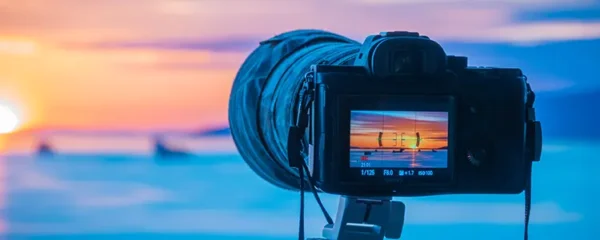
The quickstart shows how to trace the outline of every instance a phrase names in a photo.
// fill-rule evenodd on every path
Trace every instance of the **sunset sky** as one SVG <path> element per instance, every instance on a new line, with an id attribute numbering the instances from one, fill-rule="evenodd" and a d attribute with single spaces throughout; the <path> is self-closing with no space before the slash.
<path id="1" fill-rule="evenodd" d="M 379 148 L 378 144 L 379 132 L 383 132 L 382 141 L 382 147 L 413 148 L 429 149 L 434 148 L 447 147 L 448 129 L 448 114 L 444 112 L 410 112 L 388 111 L 352 111 L 351 118 L 350 145 L 354 147 L 363 148 Z M 416 133 L 420 133 L 421 141 L 418 147 Z"/>
<path id="2" fill-rule="evenodd" d="M 418 31 L 440 42 L 453 54 L 468 54 L 473 64 L 521 67 L 528 72 L 532 83 L 539 92 L 596 87 L 600 85 L 590 74 L 591 56 L 564 63 L 572 51 L 582 50 L 559 44 L 575 41 L 592 41 L 600 37 L 600 21 L 593 17 L 583 18 L 574 16 L 593 16 L 599 5 L 596 1 L 546 0 L 521 1 L 511 0 L 488 1 L 434 0 L 341 0 L 319 1 L 315 0 L 289 1 L 263 0 L 253 1 L 231 0 L 99 0 L 0 0 L 0 103 L 14 110 L 20 118 L 20 130 L 62 128 L 96 130 L 110 129 L 145 130 L 170 129 L 202 129 L 227 125 L 227 106 L 230 87 L 238 67 L 259 41 L 284 31 L 302 28 L 315 28 L 333 31 L 362 41 L 367 35 L 387 30 L 403 30 Z M 550 58 L 555 52 L 562 53 L 563 60 Z M 582 70 L 572 71 L 577 64 Z"/>

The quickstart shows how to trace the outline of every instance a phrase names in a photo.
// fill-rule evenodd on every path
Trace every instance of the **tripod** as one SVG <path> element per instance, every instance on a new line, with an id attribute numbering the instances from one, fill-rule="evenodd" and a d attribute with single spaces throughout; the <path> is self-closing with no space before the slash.
<path id="1" fill-rule="evenodd" d="M 337 214 L 334 224 L 328 224 L 323 228 L 322 238 L 310 238 L 307 240 L 383 240 L 384 238 L 399 239 L 401 234 L 404 223 L 405 207 L 404 203 L 397 201 L 392 201 L 392 197 L 370 198 L 364 198 L 345 196 L 341 196 L 339 202 Z"/>

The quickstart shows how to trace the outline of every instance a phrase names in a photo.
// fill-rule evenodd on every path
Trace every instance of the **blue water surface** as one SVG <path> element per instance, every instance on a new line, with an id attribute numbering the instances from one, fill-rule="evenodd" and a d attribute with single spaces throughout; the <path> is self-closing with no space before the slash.
<path id="1" fill-rule="evenodd" d="M 6 182 L 4 215 L 6 239 L 84 239 L 88 240 L 107 239 L 218 239 L 222 240 L 237 239 L 296 239 L 299 206 L 298 193 L 279 189 L 268 184 L 251 171 L 237 154 L 206 154 L 187 160 L 159 161 L 150 156 L 136 155 L 63 155 L 52 158 L 12 157 L 3 158 Z M 599 208 L 595 205 L 599 192 L 597 185 L 600 181 L 599 142 L 566 141 L 546 141 L 542 162 L 535 163 L 533 179 L 533 203 L 530 239 L 596 239 Z M 407 214 L 402 239 L 523 239 L 523 195 L 516 195 L 456 195 L 397 199 L 406 202 Z M 313 199 L 309 197 L 307 205 L 306 229 L 308 236 L 319 237 L 325 221 Z M 321 194 L 325 205 L 332 215 L 337 208 L 337 196 Z"/>

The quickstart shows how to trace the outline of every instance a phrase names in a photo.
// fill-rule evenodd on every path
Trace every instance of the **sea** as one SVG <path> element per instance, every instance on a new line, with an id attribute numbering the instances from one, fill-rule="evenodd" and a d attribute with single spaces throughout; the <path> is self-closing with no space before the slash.
<path id="1" fill-rule="evenodd" d="M 208 151 L 197 152 L 194 157 L 168 160 L 158 158 L 146 153 L 61 153 L 52 157 L 35 157 L 26 153 L 0 157 L 1 196 L 0 205 L 2 212 L 0 224 L 1 238 L 15 240 L 101 240 L 140 239 L 149 240 L 168 239 L 263 240 L 298 239 L 299 193 L 274 187 L 256 175 L 236 151 Z M 600 198 L 600 141 L 545 140 L 542 161 L 534 163 L 530 239 L 558 240 L 567 239 L 589 240 L 598 239 L 600 210 L 597 203 Z M 394 199 L 406 203 L 407 210 L 401 240 L 455 239 L 492 240 L 523 239 L 524 195 L 451 195 Z M 306 232 L 308 237 L 320 237 L 325 220 L 310 193 L 306 200 Z M 334 217 L 340 196 L 321 194 L 325 206 Z"/>

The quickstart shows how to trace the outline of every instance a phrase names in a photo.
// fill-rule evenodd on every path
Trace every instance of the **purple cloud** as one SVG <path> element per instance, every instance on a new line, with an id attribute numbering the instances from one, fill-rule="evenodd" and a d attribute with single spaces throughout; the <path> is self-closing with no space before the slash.
<path id="1" fill-rule="evenodd" d="M 115 41 L 91 43 L 74 43 L 66 44 L 67 48 L 83 48 L 99 50 L 104 50 L 143 49 L 166 50 L 204 51 L 219 52 L 238 52 L 249 51 L 257 47 L 264 38 L 245 36 L 232 36 L 205 40 L 183 39 L 165 39 L 151 40 L 129 41 Z"/>
<path id="2" fill-rule="evenodd" d="M 211 70 L 235 70 L 241 65 L 242 61 L 240 59 L 239 63 L 227 62 L 220 62 L 212 60 L 209 62 L 192 62 L 185 60 L 176 60 L 174 61 L 165 61 L 156 63 L 148 64 L 122 64 L 117 67 L 124 69 L 144 71 L 160 69 L 170 71 L 188 71 Z"/>

